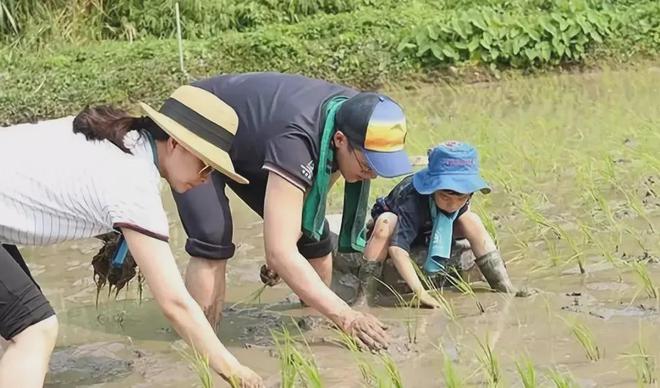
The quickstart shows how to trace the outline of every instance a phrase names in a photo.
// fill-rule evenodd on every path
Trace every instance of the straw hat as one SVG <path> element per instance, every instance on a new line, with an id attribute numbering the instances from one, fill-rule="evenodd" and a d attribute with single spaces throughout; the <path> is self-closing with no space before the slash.
<path id="1" fill-rule="evenodd" d="M 236 173 L 228 152 L 231 147 L 238 125 L 238 118 L 236 112 L 228 105 L 212 93 L 200 88 L 188 85 L 177 88 L 164 103 L 158 112 L 145 103 L 140 102 L 142 109 L 155 123 L 189 151 L 206 163 L 235 181 L 242 184 L 250 183 L 247 179 Z"/>

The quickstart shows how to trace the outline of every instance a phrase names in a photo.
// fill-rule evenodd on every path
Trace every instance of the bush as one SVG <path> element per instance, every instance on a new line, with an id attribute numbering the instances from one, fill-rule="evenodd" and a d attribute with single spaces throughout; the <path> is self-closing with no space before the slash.
<path id="1" fill-rule="evenodd" d="M 478 7 L 465 11 L 443 13 L 433 19 L 427 20 L 413 30 L 399 45 L 399 50 L 422 61 L 427 66 L 465 62 L 522 68 L 550 64 L 554 65 L 581 61 L 591 49 L 608 41 L 620 38 L 624 41 L 646 46 L 637 48 L 646 51 L 656 50 L 660 45 L 660 2 L 647 2 L 634 7 L 605 8 L 597 9 L 588 7 L 560 9 L 542 12 L 505 11 L 495 8 Z"/>
<path id="2" fill-rule="evenodd" d="M 30 43 L 51 41 L 57 39 L 73 42 L 106 39 L 134 40 L 144 38 L 173 38 L 176 33 L 175 8 L 176 0 L 117 0 L 100 2 L 84 0 L 5 0 L 0 8 L 0 35 L 5 41 L 26 40 Z M 179 2 L 184 37 L 192 39 L 211 38 L 229 30 L 245 31 L 273 23 L 294 24 L 312 15 L 335 14 L 354 11 L 366 7 L 377 9 L 389 7 L 399 3 L 392 0 L 254 0 L 188 0 Z"/>
<path id="3" fill-rule="evenodd" d="M 259 71 L 277 71 L 299 73 L 361 88 L 374 88 L 385 82 L 436 71 L 449 65 L 533 68 L 583 62 L 588 55 L 624 59 L 636 53 L 655 54 L 660 47 L 660 3 L 654 0 L 640 0 L 635 6 L 594 0 L 577 6 L 549 0 L 461 0 L 463 9 L 453 9 L 440 2 L 433 4 L 420 0 L 403 2 L 395 8 L 372 9 L 368 8 L 334 14 L 323 13 L 294 24 L 274 24 L 247 31 L 227 31 L 213 38 L 185 41 L 185 63 L 188 73 L 197 78 L 223 73 Z M 138 99 L 158 105 L 178 85 L 189 81 L 179 69 L 177 41 L 145 39 L 132 42 L 106 40 L 77 44 L 56 42 L 36 50 L 29 46 L 4 47 L 0 52 L 0 123 L 5 124 L 61 116 L 78 112 L 86 104 L 111 103 L 129 106 Z"/>
<path id="4" fill-rule="evenodd" d="M 126 106 L 138 100 L 158 103 L 177 86 L 188 81 L 179 70 L 178 49 L 176 40 L 144 40 L 131 43 L 111 41 L 90 44 L 53 46 L 37 55 L 29 51 L 11 51 L 12 55 L 0 55 L 0 77 L 4 86 L 0 89 L 0 121 L 4 124 L 65 115 L 77 112 L 86 104 L 101 103 L 115 103 Z M 410 70 L 410 65 L 402 62 L 395 49 L 400 39 L 399 30 L 419 16 L 418 12 L 413 9 L 402 13 L 394 20 L 389 19 L 382 13 L 327 15 L 294 25 L 277 25 L 251 32 L 228 32 L 218 39 L 185 41 L 186 70 L 194 77 L 199 78 L 220 73 L 262 71 L 293 72 L 367 88 Z"/>

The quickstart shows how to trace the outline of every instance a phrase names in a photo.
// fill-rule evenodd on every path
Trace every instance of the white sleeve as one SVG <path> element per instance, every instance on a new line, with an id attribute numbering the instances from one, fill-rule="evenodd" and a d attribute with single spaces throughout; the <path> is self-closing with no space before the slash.
<path id="1" fill-rule="evenodd" d="M 107 208 L 110 220 L 114 229 L 127 228 L 132 229 L 144 234 L 168 242 L 169 228 L 166 214 L 162 204 L 160 192 L 160 177 L 154 172 L 155 168 L 144 163 L 132 163 L 135 165 L 128 171 L 124 171 L 121 177 L 110 177 L 101 175 L 105 183 Z"/>

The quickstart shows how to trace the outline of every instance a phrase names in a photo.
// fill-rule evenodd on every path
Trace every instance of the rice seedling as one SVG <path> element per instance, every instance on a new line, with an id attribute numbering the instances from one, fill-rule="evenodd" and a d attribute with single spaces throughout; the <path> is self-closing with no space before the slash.
<path id="1" fill-rule="evenodd" d="M 462 278 L 460 274 L 456 270 L 451 270 L 452 274 L 445 272 L 445 275 L 447 278 L 462 294 L 467 295 L 474 301 L 480 313 L 484 313 L 485 309 L 478 299 L 474 290 L 470 284 Z"/>
<path id="2" fill-rule="evenodd" d="M 599 250 L 601 254 L 612 267 L 616 269 L 619 282 L 623 281 L 621 270 L 622 264 L 625 264 L 620 258 L 615 256 L 613 253 L 614 248 L 609 248 L 605 245 L 605 241 L 611 241 L 608 239 L 593 238 L 593 241 Z"/>
<path id="3" fill-rule="evenodd" d="M 471 207 L 471 210 L 475 212 L 480 218 L 489 234 L 493 239 L 493 240 L 497 246 L 498 241 L 497 228 L 492 217 L 488 213 L 486 209 L 486 203 L 479 203 L 479 205 L 475 205 Z"/>
<path id="4" fill-rule="evenodd" d="M 264 292 L 268 286 L 267 285 L 263 285 L 251 293 L 245 298 L 236 302 L 229 307 L 229 309 L 233 309 L 239 305 L 244 304 L 250 304 L 256 302 L 259 304 L 261 303 L 261 297 Z"/>
<path id="5" fill-rule="evenodd" d="M 364 356 L 364 353 L 361 352 L 356 340 L 343 331 L 338 329 L 334 329 L 339 339 L 339 343 L 345 346 L 350 351 L 356 362 L 360 371 L 362 377 L 365 383 L 371 386 L 380 379 L 380 374 L 375 369 L 372 364 L 367 361 Z"/>
<path id="6" fill-rule="evenodd" d="M 562 317 L 561 319 L 567 324 L 571 332 L 583 349 L 587 358 L 592 361 L 598 361 L 601 357 L 601 352 L 591 331 L 587 326 L 577 321 L 569 322 Z"/>
<path id="7" fill-rule="evenodd" d="M 387 388 L 391 387 L 398 388 L 403 388 L 403 383 L 401 375 L 397 365 L 388 353 L 379 353 L 379 359 L 386 373 L 379 373 L 370 362 L 367 361 L 365 354 L 361 352 L 357 342 L 351 337 L 339 329 L 334 329 L 339 338 L 339 343 L 343 345 L 349 349 L 354 358 L 357 363 L 363 379 L 368 386 L 373 386 Z"/>
<path id="8" fill-rule="evenodd" d="M 457 319 L 457 316 L 454 308 L 450 301 L 445 298 L 440 291 L 436 286 L 434 282 L 415 262 L 411 260 L 416 272 L 418 276 L 422 282 L 424 287 L 429 293 L 438 303 L 447 316 L 453 321 Z"/>
<path id="9" fill-rule="evenodd" d="M 622 185 L 617 182 L 612 181 L 611 183 L 625 196 L 627 203 L 628 207 L 633 210 L 636 214 L 648 224 L 651 233 L 656 233 L 653 223 L 648 216 L 644 207 L 644 206 L 639 197 L 625 189 Z"/>
<path id="10" fill-rule="evenodd" d="M 573 236 L 566 231 L 565 229 L 558 225 L 552 224 L 553 231 L 565 241 L 566 241 L 573 252 L 573 255 L 569 259 L 569 261 L 576 260 L 581 274 L 585 274 L 586 272 L 584 260 L 584 256 L 583 251 L 579 249 L 578 245 Z"/>
<path id="11" fill-rule="evenodd" d="M 443 367 L 444 383 L 447 388 L 460 388 L 464 386 L 463 380 L 459 377 L 459 373 L 456 369 L 453 362 L 449 357 L 445 356 L 443 360 Z"/>
<path id="12" fill-rule="evenodd" d="M 605 215 L 606 219 L 611 227 L 616 227 L 617 223 L 614 218 L 612 210 L 602 192 L 596 189 L 593 185 L 589 188 L 587 192 L 593 201 L 600 209 Z"/>
<path id="13" fill-rule="evenodd" d="M 635 353 L 626 354 L 622 357 L 629 358 L 631 367 L 635 370 L 637 385 L 640 387 L 644 387 L 652 384 L 656 384 L 657 380 L 656 369 L 656 361 L 654 355 L 650 355 L 645 345 L 640 338 L 635 345 Z"/>
<path id="14" fill-rule="evenodd" d="M 547 374 L 550 379 L 554 384 L 556 388 L 573 388 L 577 387 L 577 385 L 569 374 L 564 374 L 555 368 L 553 368 L 548 370 Z"/>
<path id="15" fill-rule="evenodd" d="M 634 271 L 637 276 L 638 281 L 640 285 L 640 289 L 636 293 L 631 302 L 632 304 L 640 292 L 644 291 L 649 298 L 652 298 L 659 302 L 660 298 L 660 293 L 659 289 L 655 284 L 648 270 L 646 263 L 638 261 L 633 261 L 630 265 Z"/>
<path id="16" fill-rule="evenodd" d="M 583 251 L 579 247 L 573 236 L 558 224 L 551 221 L 531 205 L 529 196 L 522 196 L 521 199 L 522 204 L 519 208 L 528 218 L 538 226 L 544 227 L 550 230 L 560 239 L 565 240 L 573 252 L 573 255 L 567 260 L 569 261 L 576 260 L 581 274 L 585 274 L 586 270 L 584 264 L 584 260 Z"/>
<path id="17" fill-rule="evenodd" d="M 379 279 L 375 279 L 387 288 L 397 299 L 397 303 L 400 308 L 408 308 L 408 316 L 405 320 L 404 319 L 407 331 L 408 342 L 412 344 L 417 342 L 418 316 L 416 309 L 419 309 L 420 305 L 419 297 L 415 293 L 410 301 L 406 300 L 403 295 L 394 289 L 389 285 L 383 282 Z"/>
<path id="18" fill-rule="evenodd" d="M 202 355 L 193 347 L 191 352 L 186 351 L 184 348 L 177 347 L 176 350 L 186 361 L 188 361 L 193 370 L 196 374 L 201 384 L 202 388 L 211 388 L 214 386 L 213 379 L 213 375 L 210 368 L 208 356 Z M 237 387 L 240 385 L 235 381 L 230 381 L 230 385 L 233 387 Z"/>
<path id="19" fill-rule="evenodd" d="M 537 380 L 536 371 L 534 365 L 532 361 L 528 356 L 524 356 L 519 360 L 515 362 L 516 369 L 520 377 L 524 388 L 535 388 L 537 385 Z"/>
<path id="20" fill-rule="evenodd" d="M 449 356 L 445 351 L 441 342 L 438 346 L 434 345 L 443 355 L 443 374 L 445 386 L 448 388 L 460 388 L 464 386 L 464 379 L 462 379 L 454 364 Z"/>
<path id="21" fill-rule="evenodd" d="M 622 232 L 621 234 L 620 241 L 623 241 L 623 232 L 624 232 L 631 238 L 636 242 L 641 251 L 647 251 L 646 247 L 645 247 L 643 242 L 638 231 L 628 226 L 623 225 L 621 228 Z"/>
<path id="22" fill-rule="evenodd" d="M 544 234 L 543 238 L 545 243 L 546 250 L 550 259 L 551 266 L 556 267 L 561 263 L 561 256 L 558 249 L 557 244 L 555 239 L 550 238 Z"/>
<path id="23" fill-rule="evenodd" d="M 282 326 L 280 332 L 275 332 L 271 331 L 280 360 L 281 374 L 281 386 L 287 388 L 295 387 L 299 379 L 308 387 L 322 387 L 322 383 L 319 371 L 315 361 L 311 354 L 308 344 L 304 341 L 309 356 L 304 355 L 297 347 L 297 342 L 291 335 L 286 327 Z"/>
<path id="24" fill-rule="evenodd" d="M 489 387 L 499 387 L 502 383 L 502 374 L 499 361 L 497 357 L 493 352 L 493 349 L 490 343 L 488 333 L 483 343 L 475 334 L 475 339 L 476 339 L 482 353 L 475 354 L 482 367 L 486 373 Z"/>
<path id="25" fill-rule="evenodd" d="M 385 353 L 381 353 L 380 359 L 382 363 L 385 368 L 386 374 L 389 378 L 389 382 L 388 386 L 395 388 L 403 388 L 403 383 L 401 375 L 398 368 L 396 364 L 389 354 Z"/>

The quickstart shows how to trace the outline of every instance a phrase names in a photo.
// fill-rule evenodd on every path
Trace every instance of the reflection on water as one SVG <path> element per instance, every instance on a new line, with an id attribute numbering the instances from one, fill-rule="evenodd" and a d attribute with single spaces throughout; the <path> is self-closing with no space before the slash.
<path id="1" fill-rule="evenodd" d="M 641 180 L 660 175 L 641 162 L 648 155 L 658 157 L 660 122 L 660 70 L 624 73 L 564 76 L 449 88 L 438 84 L 391 92 L 407 110 L 410 129 L 409 146 L 412 154 L 424 154 L 427 147 L 447 139 L 466 139 L 480 148 L 485 176 L 494 184 L 495 195 L 475 198 L 476 209 L 495 216 L 494 229 L 515 283 L 540 289 L 540 294 L 520 300 L 483 292 L 478 296 L 487 313 L 479 314 L 470 298 L 447 291 L 460 319 L 452 323 L 440 311 L 415 311 L 419 342 L 408 347 L 403 321 L 411 318 L 411 311 L 377 308 L 372 311 L 391 325 L 395 341 L 392 354 L 400 369 L 406 386 L 442 386 L 442 347 L 463 377 L 474 383 L 483 381 L 476 362 L 477 341 L 489 337 L 502 366 L 506 386 L 520 385 L 513 362 L 528 353 L 541 377 L 550 366 L 571 373 L 582 386 L 636 386 L 629 360 L 620 356 L 631 351 L 639 336 L 657 357 L 660 343 L 660 323 L 656 303 L 641 292 L 631 304 L 639 285 L 630 269 L 601 265 L 604 261 L 594 242 L 576 238 L 589 269 L 588 276 L 579 275 L 574 264 L 565 264 L 571 253 L 563 240 L 552 240 L 522 214 L 524 203 L 549 217 L 575 237 L 587 220 L 604 220 L 604 209 L 594 217 L 582 189 L 584 179 L 592 179 L 597 190 L 604 192 L 618 221 L 634 232 L 620 234 L 591 232 L 605 244 L 631 256 L 659 257 L 658 235 L 647 232 L 649 222 L 658 229 L 660 210 L 651 197 L 643 204 L 648 221 L 624 206 L 626 187 L 638 189 Z M 144 302 L 137 303 L 135 286 L 121 292 L 117 302 L 103 296 L 98 310 L 94 307 L 95 293 L 89 261 L 100 245 L 94 239 L 23 251 L 33 271 L 59 315 L 61 330 L 48 381 L 48 386 L 183 386 L 197 383 L 195 377 L 172 345 L 177 339 L 147 292 Z M 264 293 L 260 305 L 242 306 L 225 314 L 220 337 L 242 361 L 272 381 L 277 381 L 279 361 L 269 353 L 268 330 L 288 321 L 288 315 L 303 316 L 313 312 L 299 309 L 295 302 L 276 304 L 290 293 L 281 285 Z M 260 286 L 257 270 L 264 260 L 259 218 L 232 196 L 238 252 L 229 265 L 227 306 L 244 298 Z M 325 383 L 344 387 L 363 385 L 352 355 L 324 341 L 333 334 L 322 326 L 306 332 Z M 588 362 L 560 316 L 569 320 L 578 319 L 589 326 L 606 356 L 598 362 Z M 172 246 L 182 271 L 188 259 L 183 249 L 185 238 L 169 193 L 163 192 L 172 226 Z M 605 156 L 610 157 L 618 182 L 626 183 L 621 191 L 606 182 Z M 385 193 L 395 182 L 383 180 L 375 185 L 374 195 Z M 648 265 L 652 278 L 660 282 L 658 264 Z M 557 267 L 550 267 L 553 255 L 562 263 Z"/>

